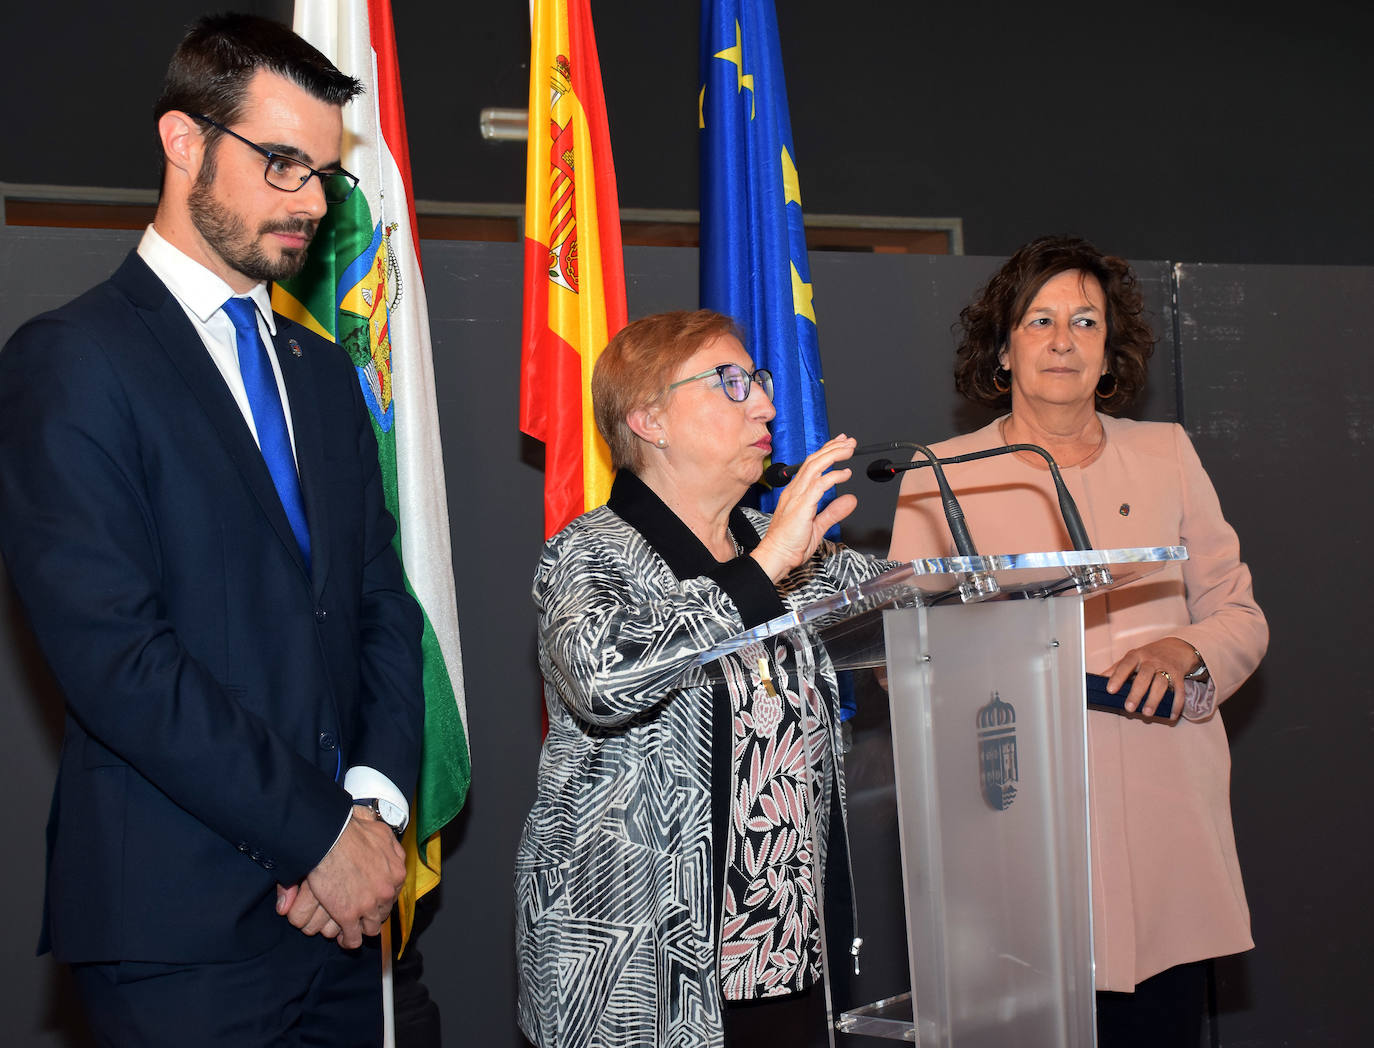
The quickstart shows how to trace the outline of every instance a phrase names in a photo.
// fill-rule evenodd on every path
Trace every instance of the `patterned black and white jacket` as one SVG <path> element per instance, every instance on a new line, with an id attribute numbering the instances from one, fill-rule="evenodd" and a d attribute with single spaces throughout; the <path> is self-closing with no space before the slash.
<path id="1" fill-rule="evenodd" d="M 631 472 L 619 472 L 608 504 L 579 517 L 544 546 L 532 592 L 540 617 L 538 650 L 550 726 L 539 764 L 537 797 L 519 843 L 516 865 L 518 1016 L 521 1029 L 540 1048 L 659 1046 L 718 1048 L 723 1042 L 718 945 L 723 856 L 719 855 L 730 784 L 730 710 L 713 701 L 712 680 L 696 662 L 700 653 L 752 626 L 874 576 L 891 564 L 824 541 L 812 557 L 775 586 L 748 554 L 768 528 L 768 516 L 751 510 L 733 510 L 730 530 L 746 554 L 721 565 L 670 510 Z M 828 784 L 838 744 L 834 669 L 822 650 L 797 651 L 799 669 L 816 673 L 819 690 L 831 701 L 829 743 L 818 756 Z"/>

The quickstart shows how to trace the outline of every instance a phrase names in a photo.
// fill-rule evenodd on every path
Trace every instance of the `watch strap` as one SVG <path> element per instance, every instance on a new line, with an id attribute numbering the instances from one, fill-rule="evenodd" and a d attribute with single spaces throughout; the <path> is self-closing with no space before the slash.
<path id="1" fill-rule="evenodd" d="M 1207 666 L 1200 652 L 1194 646 L 1192 649 L 1197 661 L 1197 666 L 1184 676 L 1186 680 L 1206 681 L 1210 679 L 1210 674 Z"/>

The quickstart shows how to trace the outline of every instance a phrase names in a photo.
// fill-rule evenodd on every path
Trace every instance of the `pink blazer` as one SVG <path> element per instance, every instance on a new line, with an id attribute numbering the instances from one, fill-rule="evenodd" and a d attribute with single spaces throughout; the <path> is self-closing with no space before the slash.
<path id="1" fill-rule="evenodd" d="M 1229 746 L 1220 714 L 1170 724 L 1090 710 L 1088 727 L 1094 948 L 1097 988 L 1122 991 L 1173 965 L 1242 951 L 1254 946 L 1229 811 Z M 1252 674 L 1268 646 L 1268 624 L 1253 598 L 1250 571 L 1240 559 L 1237 534 L 1224 519 L 1214 490 L 1184 430 L 1175 424 L 1143 423 L 1100 416 L 1107 438 L 1099 456 L 1085 466 L 1061 469 L 1096 549 L 1185 544 L 1190 560 L 1084 603 L 1086 669 L 1102 673 L 1129 649 L 1164 636 L 1179 636 L 1202 653 L 1223 702 Z M 979 553 L 1013 553 L 1070 548 L 1046 468 L 1009 456 L 952 466 L 947 471 Z M 929 470 L 907 472 L 894 521 L 891 554 L 896 559 L 949 555 L 953 547 Z M 938 455 L 949 456 L 1003 445 L 997 422 L 981 430 L 933 446 Z"/>

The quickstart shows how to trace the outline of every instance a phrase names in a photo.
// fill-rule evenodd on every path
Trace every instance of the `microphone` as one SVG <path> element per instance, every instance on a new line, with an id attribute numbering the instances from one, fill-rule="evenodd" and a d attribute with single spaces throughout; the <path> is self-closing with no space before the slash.
<path id="1" fill-rule="evenodd" d="M 949 487 L 940 462 L 928 448 L 922 445 L 906 442 L 885 442 L 856 448 L 854 454 L 870 454 L 880 451 L 908 448 L 921 452 L 929 460 L 920 465 L 929 465 L 934 469 L 948 525 L 960 556 L 973 557 L 978 555 L 967 529 L 961 507 Z M 771 487 L 777 487 L 791 480 L 799 466 L 780 462 L 772 462 L 765 470 L 762 479 Z M 869 465 L 868 474 L 872 479 L 884 480 L 896 475 L 897 469 L 889 460 L 883 459 Z M 890 472 L 884 477 L 875 476 L 874 468 L 884 463 Z"/>
<path id="2" fill-rule="evenodd" d="M 967 529 L 963 512 L 948 483 L 939 459 L 925 446 L 909 442 L 889 441 L 855 447 L 853 455 L 862 455 L 901 449 L 912 449 L 924 455 L 928 461 L 919 464 L 932 466 L 939 489 L 945 518 L 959 556 L 973 558 L 979 556 Z M 964 572 L 959 588 L 961 599 L 966 603 L 987 599 L 1000 592 L 1000 586 L 990 573 L 983 571 Z M 783 484 L 794 475 L 797 467 L 775 462 L 765 470 L 764 479 L 775 487 L 774 477 Z M 891 479 L 899 470 L 888 460 L 880 460 L 868 468 L 869 476 L 875 479 Z M 888 474 L 885 478 L 875 477 L 874 468 L 885 462 Z"/>
<path id="3" fill-rule="evenodd" d="M 762 482 L 771 488 L 777 488 L 785 485 L 793 478 L 800 464 L 790 464 L 774 460 L 764 471 L 762 478 Z"/>
<path id="4" fill-rule="evenodd" d="M 960 455 L 938 460 L 941 465 L 955 464 L 1022 451 L 1038 454 L 1046 461 L 1055 488 L 1063 522 L 1074 549 L 1080 551 L 1092 550 L 1081 515 L 1071 494 L 1064 483 L 1058 467 L 1051 455 L 1042 447 L 1031 444 L 1014 444 Z M 891 481 L 899 472 L 928 466 L 930 462 L 916 461 L 895 464 L 886 458 L 871 462 L 866 472 L 871 479 L 880 482 Z M 945 488 L 941 483 L 942 499 Z"/>
<path id="5" fill-rule="evenodd" d="M 792 480 L 801 464 L 791 464 L 774 460 L 765 470 L 762 477 L 762 482 L 773 488 L 783 486 Z M 853 456 L 859 456 L 873 454 L 882 451 L 892 450 L 897 446 L 890 442 L 881 443 L 859 446 L 854 449 Z"/>
<path id="6" fill-rule="evenodd" d="M 910 462 L 897 465 L 888 457 L 872 460 L 866 470 L 867 476 L 875 482 L 884 483 L 891 481 L 901 472 L 911 469 L 927 466 L 929 462 Z"/>

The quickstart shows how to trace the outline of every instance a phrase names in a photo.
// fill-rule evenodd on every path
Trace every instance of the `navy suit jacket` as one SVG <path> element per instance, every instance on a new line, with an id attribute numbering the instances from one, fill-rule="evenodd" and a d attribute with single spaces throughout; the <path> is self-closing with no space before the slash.
<path id="1" fill-rule="evenodd" d="M 419 609 L 406 591 L 382 490 L 375 442 L 353 366 L 339 347 L 278 316 L 276 350 L 288 395 L 312 547 L 312 573 L 306 567 L 261 455 L 230 392 L 180 305 L 140 258 L 132 254 L 112 278 L 68 305 L 28 322 L 0 354 L 0 551 L 67 702 L 66 729 L 49 827 L 45 936 L 60 960 L 197 962 L 250 958 L 297 931 L 275 912 L 275 884 L 299 882 L 330 849 L 352 808 L 341 777 L 351 765 L 373 766 L 409 795 L 415 788 L 423 713 Z"/>

